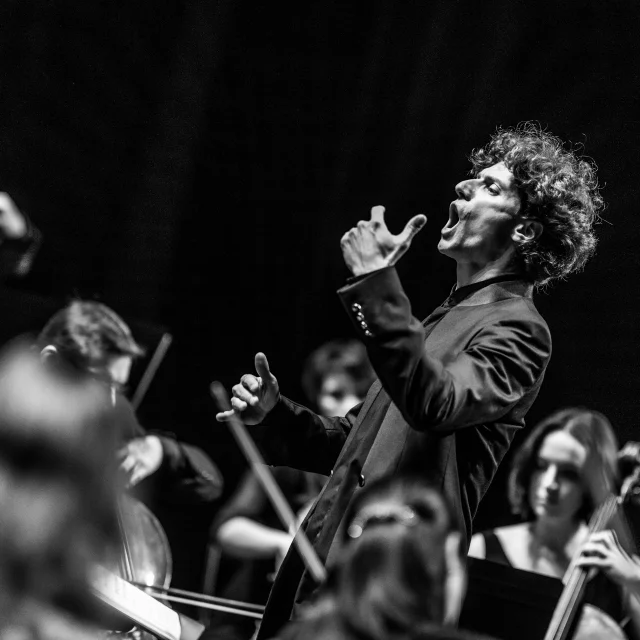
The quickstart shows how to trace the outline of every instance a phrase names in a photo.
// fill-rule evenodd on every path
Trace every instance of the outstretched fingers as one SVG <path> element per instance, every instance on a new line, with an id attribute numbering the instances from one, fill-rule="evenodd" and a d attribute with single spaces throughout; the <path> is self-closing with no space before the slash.
<path id="1" fill-rule="evenodd" d="M 427 217 L 423 214 L 418 214 L 409 220 L 401 233 L 396 238 L 399 243 L 402 244 L 410 243 L 415 235 L 426 225 Z"/>
<path id="2" fill-rule="evenodd" d="M 216 415 L 216 420 L 219 422 L 228 422 L 235 413 L 233 410 L 226 410 L 228 411 L 218 412 Z"/>

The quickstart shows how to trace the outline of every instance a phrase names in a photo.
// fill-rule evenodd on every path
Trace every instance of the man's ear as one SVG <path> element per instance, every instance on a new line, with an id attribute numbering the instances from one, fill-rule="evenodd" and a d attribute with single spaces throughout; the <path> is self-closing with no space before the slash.
<path id="1" fill-rule="evenodd" d="M 539 221 L 532 219 L 523 219 L 514 227 L 512 234 L 512 238 L 517 245 L 523 245 L 532 241 L 539 237 L 543 230 L 543 225 Z"/>

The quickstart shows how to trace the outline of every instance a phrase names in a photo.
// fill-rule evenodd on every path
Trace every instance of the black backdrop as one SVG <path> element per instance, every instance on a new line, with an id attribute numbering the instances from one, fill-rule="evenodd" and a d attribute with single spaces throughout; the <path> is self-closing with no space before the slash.
<path id="1" fill-rule="evenodd" d="M 339 237 L 375 204 L 386 204 L 388 224 L 398 231 L 414 213 L 425 212 L 430 221 L 398 268 L 419 317 L 429 312 L 453 285 L 454 265 L 434 249 L 456 184 L 467 172 L 466 153 L 486 140 L 495 127 L 534 118 L 596 159 L 608 206 L 600 230 L 600 249 L 585 271 L 536 299 L 554 335 L 554 354 L 543 391 L 530 415 L 532 422 L 560 406 L 578 403 L 599 409 L 611 418 L 622 440 L 637 437 L 639 342 L 636 329 L 638 256 L 637 164 L 640 127 L 637 30 L 640 8 L 636 0 L 550 2 L 443 0 L 394 2 L 387 0 L 261 3 L 254 0 L 143 0 L 116 3 L 91 0 L 6 0 L 0 6 L 0 186 L 14 195 L 45 233 L 46 240 L 33 272 L 21 287 L 58 300 L 73 294 L 100 298 L 130 318 L 171 327 L 175 344 L 142 409 L 147 424 L 172 429 L 187 439 L 205 440 L 232 482 L 241 464 L 223 428 L 214 424 L 206 387 L 214 377 L 229 385 L 251 368 L 254 351 L 265 350 L 285 392 L 300 399 L 299 376 L 303 356 L 326 339 L 354 334 L 335 294 L 347 274 L 339 252 Z M 487 499 L 479 521 L 505 517 L 501 477 Z"/>

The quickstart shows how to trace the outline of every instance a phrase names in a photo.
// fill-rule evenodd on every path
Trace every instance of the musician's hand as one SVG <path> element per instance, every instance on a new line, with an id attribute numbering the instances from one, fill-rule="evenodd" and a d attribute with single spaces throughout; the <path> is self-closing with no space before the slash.
<path id="1" fill-rule="evenodd" d="M 258 425 L 274 407 L 280 398 L 279 386 L 277 380 L 270 371 L 266 356 L 262 353 L 258 353 L 255 357 L 255 366 L 258 376 L 247 374 L 243 375 L 239 383 L 233 387 L 231 400 L 232 410 L 221 412 L 216 415 L 216 419 L 221 422 L 227 421 L 235 412 L 246 425 Z"/>
<path id="2" fill-rule="evenodd" d="M 354 276 L 362 275 L 385 267 L 394 265 L 409 248 L 414 236 L 426 225 L 427 217 L 421 214 L 414 216 L 406 225 L 403 231 L 397 235 L 392 235 L 385 224 L 384 217 L 385 208 L 381 206 L 376 206 L 371 209 L 371 219 L 367 221 L 359 221 L 356 227 L 345 233 L 341 240 L 341 244 L 344 261 Z"/>
<path id="3" fill-rule="evenodd" d="M 118 451 L 118 457 L 120 461 L 120 468 L 124 473 L 128 481 L 128 486 L 134 486 L 147 477 L 153 474 L 161 466 L 164 455 L 161 441 L 157 436 L 149 435 L 144 437 L 136 438 L 130 441 Z"/>
<path id="4" fill-rule="evenodd" d="M 10 239 L 19 239 L 24 237 L 27 232 L 27 223 L 25 218 L 9 195 L 5 192 L 0 192 L 0 240 L 5 238 Z"/>
<path id="5" fill-rule="evenodd" d="M 592 534 L 582 548 L 580 556 L 576 561 L 576 566 L 581 566 L 587 568 L 596 568 L 602 571 L 611 579 L 620 585 L 630 587 L 636 590 L 640 587 L 640 559 L 637 555 L 630 556 L 622 547 L 615 532 L 608 530 Z"/>

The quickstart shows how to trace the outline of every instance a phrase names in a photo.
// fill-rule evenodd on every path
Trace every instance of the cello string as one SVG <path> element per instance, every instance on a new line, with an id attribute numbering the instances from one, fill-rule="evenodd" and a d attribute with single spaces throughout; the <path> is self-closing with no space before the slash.
<path id="1" fill-rule="evenodd" d="M 184 598 L 166 594 L 154 594 L 153 598 L 194 606 L 201 608 L 229 613 L 258 620 L 262 620 L 262 614 L 255 612 L 214 604 L 196 601 L 189 598 Z"/>
<path id="2" fill-rule="evenodd" d="M 147 585 L 143 583 L 133 582 L 131 584 L 144 590 L 155 591 L 172 595 L 189 597 L 195 600 L 201 599 L 207 602 L 249 610 L 260 613 L 264 611 L 265 607 L 261 605 L 240 601 L 227 599 L 189 591 L 172 587 L 162 587 L 155 585 Z"/>
<path id="3" fill-rule="evenodd" d="M 133 565 L 130 546 L 124 522 L 124 518 L 122 508 L 122 502 L 120 498 L 118 498 L 117 505 L 117 516 L 118 524 L 121 536 L 122 548 L 123 553 L 120 560 L 125 579 L 130 582 L 132 581 L 134 576 Z"/>

